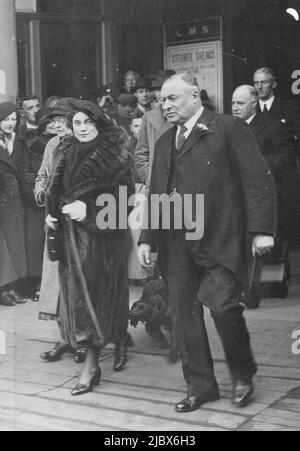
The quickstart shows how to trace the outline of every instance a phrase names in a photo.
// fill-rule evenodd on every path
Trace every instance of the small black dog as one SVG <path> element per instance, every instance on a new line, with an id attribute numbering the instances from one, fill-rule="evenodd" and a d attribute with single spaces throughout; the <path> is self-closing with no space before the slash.
<path id="1" fill-rule="evenodd" d="M 168 299 L 168 289 L 166 284 L 162 278 L 156 278 L 146 283 L 141 299 L 134 303 L 129 314 L 131 326 L 137 327 L 139 322 L 145 324 L 146 332 L 153 338 L 158 340 L 162 349 L 170 349 L 169 359 L 171 363 L 176 363 L 178 359 L 178 354 L 171 317 Z M 170 335 L 170 344 L 162 331 L 162 327 L 168 331 Z"/>

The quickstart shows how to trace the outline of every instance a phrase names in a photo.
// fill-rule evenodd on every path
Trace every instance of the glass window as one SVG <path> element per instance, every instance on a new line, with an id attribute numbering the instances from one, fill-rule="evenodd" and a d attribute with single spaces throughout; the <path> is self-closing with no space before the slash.
<path id="1" fill-rule="evenodd" d="M 17 43 L 18 65 L 19 91 L 18 96 L 22 97 L 29 94 L 31 91 L 30 66 L 30 53 L 29 30 L 29 26 L 28 22 L 23 22 L 17 21 Z"/>

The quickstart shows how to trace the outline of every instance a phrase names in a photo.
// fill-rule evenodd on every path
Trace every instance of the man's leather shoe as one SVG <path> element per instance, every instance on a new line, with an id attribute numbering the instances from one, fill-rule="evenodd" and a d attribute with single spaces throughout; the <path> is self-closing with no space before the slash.
<path id="1" fill-rule="evenodd" d="M 50 362 L 54 362 L 60 360 L 60 359 L 62 356 L 62 355 L 71 350 L 70 346 L 66 344 L 63 345 L 59 343 L 57 343 L 53 349 L 51 351 L 43 353 L 40 357 L 42 358 L 40 359 Z"/>
<path id="2" fill-rule="evenodd" d="M 182 401 L 177 404 L 176 405 L 175 409 L 177 413 L 187 413 L 195 411 L 199 409 L 205 404 L 210 402 L 214 402 L 219 400 L 219 396 L 211 397 L 200 397 L 190 396 L 192 397 L 188 397 Z"/>
<path id="3" fill-rule="evenodd" d="M 254 386 L 252 382 L 249 382 L 238 381 L 234 382 L 233 387 L 232 402 L 235 407 L 239 407 L 239 408 L 247 406 L 251 401 L 251 398 L 253 394 L 254 390 Z"/>

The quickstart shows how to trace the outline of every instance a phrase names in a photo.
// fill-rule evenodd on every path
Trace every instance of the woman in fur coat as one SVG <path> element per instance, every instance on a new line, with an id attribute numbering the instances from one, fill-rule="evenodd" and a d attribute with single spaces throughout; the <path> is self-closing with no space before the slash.
<path id="1" fill-rule="evenodd" d="M 98 106 L 86 101 L 73 100 L 72 106 L 75 112 L 72 121 L 75 139 L 69 148 L 62 152 L 56 163 L 47 192 L 47 204 L 48 214 L 46 222 L 50 229 L 56 229 L 61 253 L 59 258 L 60 294 L 60 324 L 62 336 L 72 347 L 86 346 L 88 348 L 86 362 L 78 384 L 72 392 L 73 397 L 92 391 L 94 385 L 98 385 L 102 376 L 98 363 L 101 349 L 111 342 L 116 344 L 116 353 L 115 370 L 120 371 L 126 365 L 126 355 L 129 301 L 129 290 L 127 269 L 128 257 L 127 230 L 116 229 L 100 230 L 97 225 L 97 198 L 102 194 L 113 195 L 118 205 L 119 186 L 127 187 L 129 196 L 134 193 L 132 159 L 128 150 L 128 139 L 124 132 L 109 121 Z"/>

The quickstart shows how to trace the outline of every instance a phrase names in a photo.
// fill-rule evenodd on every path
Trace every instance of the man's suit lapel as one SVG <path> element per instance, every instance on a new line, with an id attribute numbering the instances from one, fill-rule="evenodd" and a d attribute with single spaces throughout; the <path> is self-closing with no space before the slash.
<path id="1" fill-rule="evenodd" d="M 272 115 L 281 114 L 282 112 L 281 104 L 279 99 L 275 96 L 274 102 L 273 103 L 269 111 L 270 115 Z"/>
<path id="2" fill-rule="evenodd" d="M 256 136 L 260 135 L 260 132 L 261 134 L 264 129 L 265 131 L 266 125 L 264 116 L 262 113 L 256 115 L 250 124 L 250 127 L 254 135 Z"/>
<path id="3" fill-rule="evenodd" d="M 166 167 L 170 168 L 171 162 L 171 156 L 173 149 L 177 128 L 176 126 L 172 126 L 174 127 L 168 129 L 162 136 L 160 139 L 159 151 L 158 152 L 159 157 L 163 159 L 162 163 L 164 163 L 164 167 Z"/>
<path id="4" fill-rule="evenodd" d="M 209 128 L 209 127 L 214 119 L 215 119 L 216 115 L 215 113 L 205 108 L 203 113 L 199 119 L 196 125 L 189 136 L 180 152 L 180 157 L 181 157 L 187 154 L 197 143 L 202 136 L 202 134 L 200 130 L 197 126 L 198 124 L 202 124 Z"/>

